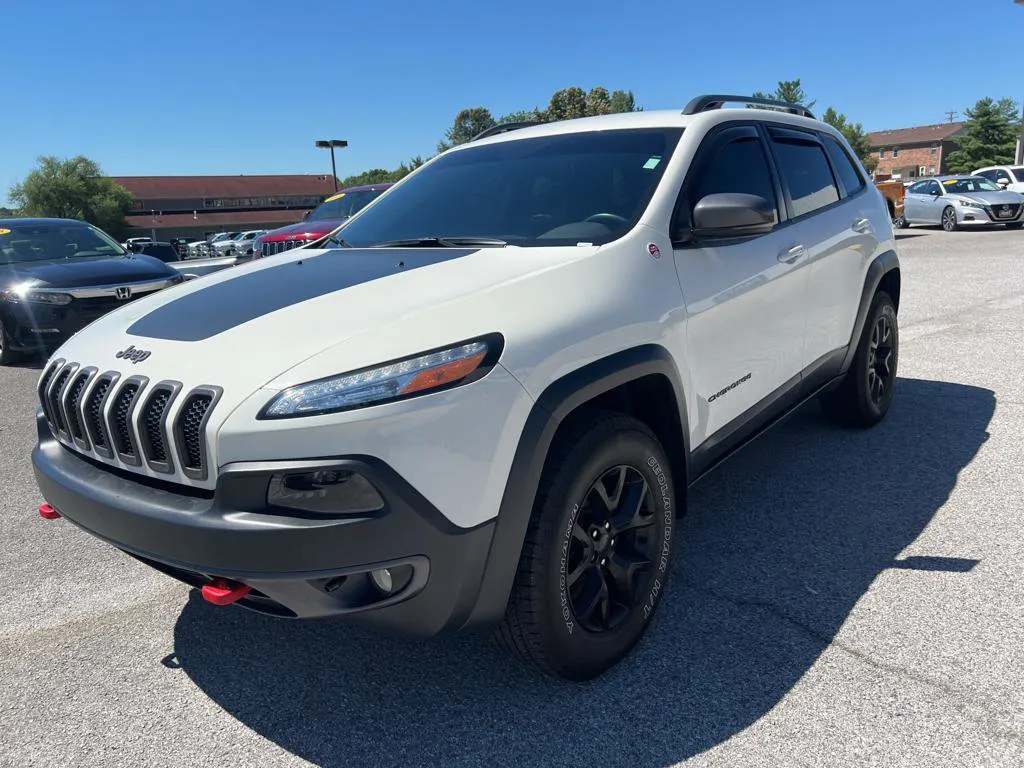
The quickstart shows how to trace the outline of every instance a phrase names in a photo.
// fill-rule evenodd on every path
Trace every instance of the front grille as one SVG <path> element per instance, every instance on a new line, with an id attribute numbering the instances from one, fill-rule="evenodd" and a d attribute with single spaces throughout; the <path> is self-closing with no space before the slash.
<path id="1" fill-rule="evenodd" d="M 58 433 L 63 434 L 67 432 L 67 425 L 60 404 L 60 394 L 63 387 L 71 373 L 72 367 L 70 365 L 61 369 L 48 387 L 47 400 L 51 418 Z"/>
<path id="2" fill-rule="evenodd" d="M 88 323 L 98 319 L 113 310 L 126 304 L 130 303 L 140 296 L 148 295 L 143 293 L 125 300 L 120 300 L 113 297 L 102 297 L 77 299 L 74 304 L 80 318 Z"/>
<path id="3" fill-rule="evenodd" d="M 201 427 L 213 401 L 213 394 L 192 394 L 184 404 L 180 418 L 180 447 L 184 468 L 193 471 L 202 471 L 202 442 Z"/>
<path id="4" fill-rule="evenodd" d="M 82 395 L 92 373 L 83 371 L 77 375 L 68 389 L 66 400 L 66 413 L 68 425 L 68 430 L 72 437 L 79 440 L 85 440 L 85 434 L 79 410 Z"/>
<path id="5" fill-rule="evenodd" d="M 76 363 L 57 359 L 44 372 L 39 381 L 38 394 L 51 430 L 60 442 L 77 452 L 135 472 L 145 471 L 140 467 L 175 476 L 166 480 L 187 484 L 187 480 L 207 480 L 210 474 L 209 457 L 206 441 L 207 422 L 222 392 L 221 388 L 203 385 L 183 392 L 180 382 L 162 381 L 151 383 L 145 376 L 135 376 L 122 380 L 119 372 L 109 370 L 99 373 L 95 367 L 82 368 Z"/>
<path id="6" fill-rule="evenodd" d="M 132 431 L 130 422 L 131 408 L 140 388 L 137 382 L 128 382 L 122 388 L 116 398 L 112 413 L 113 428 L 112 433 L 114 448 L 117 453 L 125 457 L 135 458 L 136 454 L 132 437 Z"/>
<path id="7" fill-rule="evenodd" d="M 142 448 L 146 459 L 153 468 L 165 472 L 172 472 L 173 466 L 169 459 L 169 449 L 166 433 L 166 415 L 177 389 L 168 385 L 158 385 L 149 396 L 142 410 L 141 429 L 140 433 Z"/>
<path id="8" fill-rule="evenodd" d="M 1009 204 L 1007 205 L 999 204 L 989 206 L 989 211 L 994 219 L 998 220 L 1005 219 L 1014 219 L 1018 216 L 1021 206 L 1018 204 Z"/>
<path id="9" fill-rule="evenodd" d="M 290 250 L 305 244 L 305 240 L 290 239 L 288 240 L 263 242 L 261 248 L 261 255 L 265 257 L 273 255 Z"/>
<path id="10" fill-rule="evenodd" d="M 111 374 L 105 374 L 99 378 L 96 385 L 88 397 L 84 411 L 86 420 L 85 425 L 90 440 L 95 449 L 103 455 L 110 457 L 110 444 L 103 418 L 103 408 L 106 396 L 112 386 L 114 378 Z"/>

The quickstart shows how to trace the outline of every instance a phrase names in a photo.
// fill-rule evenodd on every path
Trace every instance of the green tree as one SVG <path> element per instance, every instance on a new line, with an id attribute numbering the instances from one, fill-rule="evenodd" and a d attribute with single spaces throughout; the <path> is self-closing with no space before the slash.
<path id="1" fill-rule="evenodd" d="M 551 97 L 546 113 L 546 118 L 551 121 L 579 118 L 587 115 L 587 94 L 583 89 L 577 86 L 571 86 L 555 92 Z"/>
<path id="2" fill-rule="evenodd" d="M 864 130 L 861 123 L 853 123 L 848 120 L 845 114 L 838 113 L 830 105 L 823 114 L 821 119 L 841 132 L 847 140 L 856 155 L 869 173 L 874 171 L 878 163 L 877 156 L 872 152 L 867 134 Z"/>
<path id="3" fill-rule="evenodd" d="M 455 117 L 452 127 L 447 130 L 444 139 L 438 143 L 437 148 L 439 153 L 470 140 L 477 134 L 494 126 L 496 122 L 491 113 L 486 107 L 480 106 L 461 110 Z"/>
<path id="4" fill-rule="evenodd" d="M 641 107 L 636 106 L 634 95 L 632 91 L 614 90 L 610 96 L 610 112 L 616 114 L 629 112 L 642 111 Z"/>
<path id="5" fill-rule="evenodd" d="M 758 91 L 752 94 L 754 97 L 774 99 L 802 105 L 811 109 L 817 101 L 808 101 L 807 96 L 801 84 L 801 80 L 798 78 L 794 80 L 782 80 L 778 81 L 776 89 L 769 93 Z M 774 107 L 757 105 L 750 106 L 762 109 L 775 109 Z"/>
<path id="6" fill-rule="evenodd" d="M 28 173 L 22 181 L 11 186 L 8 193 L 9 199 L 18 207 L 20 215 L 31 216 L 72 218 L 86 221 L 119 239 L 127 235 L 128 228 L 125 216 L 132 206 L 133 198 L 130 192 L 102 173 L 97 163 L 83 156 L 63 159 L 52 156 L 39 156 L 37 167 Z"/>
<path id="7" fill-rule="evenodd" d="M 968 173 L 981 166 L 1004 164 L 1014 161 L 1016 143 L 1020 130 L 1020 121 L 1017 104 L 1012 99 L 1004 98 L 997 101 L 987 97 L 979 100 L 973 107 L 965 110 L 967 119 L 961 133 L 953 138 L 958 148 L 947 157 L 948 169 L 955 173 Z"/>
<path id="8" fill-rule="evenodd" d="M 536 108 L 528 110 L 520 110 L 501 116 L 497 121 L 498 124 L 504 124 L 524 122 L 545 122 L 547 118 L 544 112 Z"/>

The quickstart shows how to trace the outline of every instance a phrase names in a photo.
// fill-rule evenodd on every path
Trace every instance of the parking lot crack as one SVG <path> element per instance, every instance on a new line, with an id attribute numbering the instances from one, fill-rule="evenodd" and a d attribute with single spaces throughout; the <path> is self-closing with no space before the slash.
<path id="1" fill-rule="evenodd" d="M 1011 716 L 1002 712 L 993 704 L 977 693 L 894 664 L 889 664 L 874 658 L 867 652 L 846 644 L 793 616 L 771 600 L 726 595 L 709 588 L 689 584 L 691 588 L 718 601 L 728 603 L 741 609 L 754 610 L 770 616 L 788 625 L 827 648 L 833 648 L 868 666 L 883 676 L 894 676 L 911 681 L 936 691 L 944 697 L 967 719 L 982 727 L 990 734 L 1024 746 L 1024 734 L 1010 724 Z"/>

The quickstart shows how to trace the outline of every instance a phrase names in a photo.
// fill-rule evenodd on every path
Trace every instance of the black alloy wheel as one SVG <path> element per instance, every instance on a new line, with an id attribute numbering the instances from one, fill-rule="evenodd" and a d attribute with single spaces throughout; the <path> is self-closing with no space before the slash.
<path id="1" fill-rule="evenodd" d="M 606 471 L 590 487 L 582 501 L 568 552 L 567 581 L 573 613 L 582 627 L 591 632 L 614 631 L 626 621 L 637 606 L 639 577 L 650 570 L 660 544 L 652 535 L 656 513 L 654 500 L 644 476 L 635 467 L 620 465 Z"/>

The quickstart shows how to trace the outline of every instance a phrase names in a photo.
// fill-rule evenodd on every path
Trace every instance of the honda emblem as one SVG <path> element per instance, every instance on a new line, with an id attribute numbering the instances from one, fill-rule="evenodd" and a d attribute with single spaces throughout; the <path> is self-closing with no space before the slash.
<path id="1" fill-rule="evenodd" d="M 120 300 L 126 300 L 130 298 L 132 294 L 131 288 L 126 286 L 115 288 L 115 297 Z"/>

